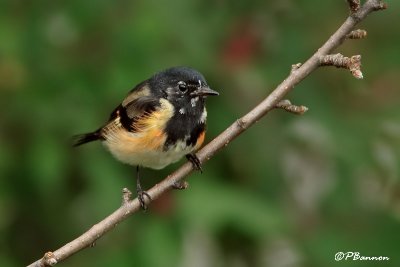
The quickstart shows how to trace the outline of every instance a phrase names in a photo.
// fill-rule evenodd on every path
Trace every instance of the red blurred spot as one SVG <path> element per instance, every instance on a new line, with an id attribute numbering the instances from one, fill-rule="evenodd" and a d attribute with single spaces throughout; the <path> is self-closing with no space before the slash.
<path id="1" fill-rule="evenodd" d="M 230 66 L 234 65 L 243 65 L 247 64 L 252 60 L 259 54 L 260 50 L 261 36 L 260 32 L 257 27 L 253 22 L 245 20 L 234 26 L 231 35 L 227 39 L 222 51 L 222 59 L 225 64 Z"/>
<path id="2" fill-rule="evenodd" d="M 172 191 L 170 191 L 161 195 L 158 199 L 153 201 L 149 207 L 151 211 L 155 214 L 163 216 L 167 216 L 171 215 L 174 211 L 176 206 L 174 197 L 173 193 L 177 193 Z"/>

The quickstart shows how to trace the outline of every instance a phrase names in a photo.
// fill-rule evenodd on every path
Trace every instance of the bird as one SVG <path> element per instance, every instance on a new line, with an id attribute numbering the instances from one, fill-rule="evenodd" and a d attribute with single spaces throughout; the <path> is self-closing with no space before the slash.
<path id="1" fill-rule="evenodd" d="M 142 189 L 139 172 L 140 168 L 162 169 L 168 165 L 176 162 L 185 156 L 193 164 L 195 169 L 202 171 L 201 163 L 195 153 L 203 144 L 205 137 L 207 113 L 205 101 L 208 96 L 218 96 L 218 92 L 210 88 L 202 74 L 193 68 L 180 66 L 162 70 L 135 86 L 112 112 L 107 122 L 95 131 L 75 136 L 74 146 L 79 146 L 96 140 L 100 141 L 111 154 L 119 161 L 126 164 L 136 166 L 136 191 L 142 209 L 146 210 L 145 197 L 151 199 L 150 195 Z"/>

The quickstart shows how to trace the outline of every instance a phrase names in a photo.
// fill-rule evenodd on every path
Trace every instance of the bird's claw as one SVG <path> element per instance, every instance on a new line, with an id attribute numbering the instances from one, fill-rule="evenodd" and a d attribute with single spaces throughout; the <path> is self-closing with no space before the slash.
<path id="1" fill-rule="evenodd" d="M 149 201 L 152 201 L 152 199 L 150 195 L 145 191 L 141 189 L 138 189 L 137 192 L 138 199 L 141 207 L 143 211 L 144 210 L 147 210 L 147 206 L 145 201 L 145 197 L 147 197 Z"/>
<path id="2" fill-rule="evenodd" d="M 201 162 L 198 157 L 194 154 L 187 154 L 186 157 L 188 160 L 189 161 L 193 164 L 194 168 L 202 173 L 203 173 L 202 165 Z"/>

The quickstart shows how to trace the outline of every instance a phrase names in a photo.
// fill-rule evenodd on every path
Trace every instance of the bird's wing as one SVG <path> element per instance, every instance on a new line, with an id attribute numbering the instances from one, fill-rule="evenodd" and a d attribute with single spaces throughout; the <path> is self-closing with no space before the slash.
<path id="1" fill-rule="evenodd" d="M 143 82 L 130 91 L 126 98 L 123 101 L 114 111 L 111 115 L 107 128 L 111 125 L 114 125 L 117 119 L 117 123 L 130 132 L 134 133 L 152 130 L 154 131 L 163 129 L 168 121 L 174 115 L 174 109 L 171 103 L 169 103 L 166 99 L 155 96 L 152 94 L 147 82 Z"/>
<path id="2" fill-rule="evenodd" d="M 136 99 L 130 102 L 125 106 L 122 106 L 122 109 L 125 110 L 126 115 L 131 119 L 143 116 L 147 114 L 147 115 L 156 110 L 160 107 L 160 102 L 158 98 L 151 97 L 147 96 L 144 96 Z"/>
<path id="3" fill-rule="evenodd" d="M 117 117 L 125 129 L 132 131 L 135 129 L 135 123 L 141 118 L 148 115 L 156 110 L 160 106 L 160 102 L 158 98 L 152 96 L 151 92 L 148 86 L 148 82 L 144 81 L 133 88 L 126 97 L 121 104 L 114 109 L 109 118 L 109 123 L 112 123 Z"/>
<path id="4" fill-rule="evenodd" d="M 131 132 L 136 132 L 140 123 L 145 119 L 151 116 L 154 112 L 158 110 L 160 106 L 160 99 L 149 96 L 142 96 L 135 99 L 125 105 L 120 105 L 117 110 L 120 120 L 120 122 L 124 128 Z"/>

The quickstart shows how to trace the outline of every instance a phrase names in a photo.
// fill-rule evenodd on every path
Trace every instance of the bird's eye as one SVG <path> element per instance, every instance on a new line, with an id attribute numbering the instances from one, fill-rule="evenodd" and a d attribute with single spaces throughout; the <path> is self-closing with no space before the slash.
<path id="1" fill-rule="evenodd" d="M 181 92 L 186 92 L 187 90 L 187 86 L 185 82 L 181 81 L 179 82 L 178 83 L 178 88 L 179 88 Z"/>

